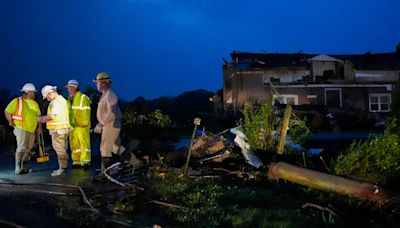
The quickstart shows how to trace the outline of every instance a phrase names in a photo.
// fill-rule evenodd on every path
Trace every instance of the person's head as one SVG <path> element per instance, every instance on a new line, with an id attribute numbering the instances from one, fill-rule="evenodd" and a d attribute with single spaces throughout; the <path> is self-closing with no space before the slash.
<path id="1" fill-rule="evenodd" d="M 22 88 L 20 91 L 23 92 L 23 96 L 28 99 L 33 99 L 35 98 L 35 94 L 37 91 L 35 87 L 32 83 L 26 83 Z"/>
<path id="2" fill-rule="evenodd" d="M 102 92 L 105 91 L 111 87 L 112 80 L 110 76 L 105 72 L 101 72 L 99 73 L 98 73 L 95 80 L 92 81 L 96 83 L 96 84 L 98 91 Z"/>
<path id="3" fill-rule="evenodd" d="M 43 97 L 43 99 L 47 99 L 48 101 L 52 101 L 54 99 L 58 96 L 57 89 L 57 87 L 56 86 L 46 85 L 42 88 L 41 92 Z"/>
<path id="4" fill-rule="evenodd" d="M 75 95 L 79 90 L 79 84 L 77 80 L 71 79 L 73 80 L 69 80 L 66 86 L 69 96 L 75 96 Z"/>

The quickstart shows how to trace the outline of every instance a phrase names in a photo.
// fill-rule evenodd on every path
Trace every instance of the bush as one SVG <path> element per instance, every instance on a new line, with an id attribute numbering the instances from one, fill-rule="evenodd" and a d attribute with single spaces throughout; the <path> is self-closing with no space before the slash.
<path id="1" fill-rule="evenodd" d="M 399 134 L 393 133 L 389 130 L 395 126 L 397 121 L 393 120 L 387 125 L 387 130 L 384 136 L 376 136 L 364 142 L 353 142 L 347 150 L 336 159 L 334 166 L 335 174 L 348 176 L 368 182 L 383 184 L 387 184 L 392 179 L 398 176 L 398 172 L 400 171 L 400 148 L 399 144 L 400 140 Z"/>
<path id="2" fill-rule="evenodd" d="M 311 132 L 307 126 L 306 125 L 306 119 L 302 120 L 298 119 L 291 119 L 289 123 L 289 128 L 288 135 L 293 143 L 302 144 L 306 141 L 306 139 L 310 136 Z"/>
<path id="3" fill-rule="evenodd" d="M 271 133 L 276 130 L 274 122 L 274 118 L 272 112 L 272 101 L 270 100 L 263 103 L 258 107 L 253 106 L 253 102 L 246 102 L 242 111 L 244 118 L 240 120 L 244 132 L 247 138 L 251 148 L 258 150 L 271 151 L 275 151 L 275 140 Z"/>

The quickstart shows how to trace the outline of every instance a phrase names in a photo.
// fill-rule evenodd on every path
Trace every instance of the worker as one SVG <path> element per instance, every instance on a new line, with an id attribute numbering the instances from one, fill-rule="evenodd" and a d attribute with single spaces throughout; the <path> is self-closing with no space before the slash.
<path id="1" fill-rule="evenodd" d="M 40 109 L 38 104 L 35 100 L 36 87 L 31 83 L 26 83 L 22 88 L 23 95 L 19 97 L 13 99 L 7 106 L 5 110 L 5 116 L 8 121 L 10 126 L 14 127 L 13 133 L 16 137 L 17 145 L 15 156 L 15 174 L 20 175 L 28 172 L 28 168 L 24 168 L 24 160 L 27 161 L 33 147 L 35 139 L 35 131 L 42 132 L 42 128 L 41 124 L 37 122 L 37 117 L 41 115 Z"/>
<path id="2" fill-rule="evenodd" d="M 98 123 L 94 129 L 95 133 L 101 134 L 101 138 L 100 149 L 102 159 L 101 166 L 101 170 L 103 171 L 113 163 L 113 154 L 116 156 L 121 155 L 125 151 L 125 147 L 121 146 L 121 141 L 120 137 L 122 114 L 118 104 L 118 98 L 114 92 L 111 89 L 112 80 L 108 74 L 104 72 L 100 72 L 102 73 L 98 73 L 95 80 L 93 80 L 96 84 L 98 91 L 102 93 L 102 95 L 99 101 L 96 116 L 97 114 Z"/>
<path id="3" fill-rule="evenodd" d="M 78 81 L 74 80 L 69 80 L 66 86 L 69 96 L 68 100 L 70 105 L 70 118 L 69 116 L 71 127 L 70 136 L 70 143 L 72 163 L 73 166 L 82 166 L 86 168 L 90 165 L 91 159 L 90 135 L 91 119 L 91 106 L 90 108 L 91 101 L 88 96 L 82 93 L 79 89 L 79 85 Z"/>
<path id="4" fill-rule="evenodd" d="M 68 161 L 67 146 L 68 136 L 70 128 L 69 115 L 68 103 L 64 97 L 58 94 L 56 86 L 45 85 L 41 91 L 43 99 L 47 99 L 50 103 L 47 111 L 47 115 L 38 117 L 38 121 L 46 124 L 46 126 L 50 133 L 52 142 L 52 147 L 56 152 L 58 160 L 59 168 L 52 172 L 51 176 L 59 176 L 65 174 L 67 170 L 68 166 Z"/>

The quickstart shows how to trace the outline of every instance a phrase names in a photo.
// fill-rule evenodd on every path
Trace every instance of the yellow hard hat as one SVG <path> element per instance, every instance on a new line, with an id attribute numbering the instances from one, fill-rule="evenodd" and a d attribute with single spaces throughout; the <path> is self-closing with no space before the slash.
<path id="1" fill-rule="evenodd" d="M 93 82 L 102 81 L 106 81 L 110 82 L 112 81 L 110 76 L 105 72 L 101 72 L 97 74 L 96 79 L 93 80 Z"/>

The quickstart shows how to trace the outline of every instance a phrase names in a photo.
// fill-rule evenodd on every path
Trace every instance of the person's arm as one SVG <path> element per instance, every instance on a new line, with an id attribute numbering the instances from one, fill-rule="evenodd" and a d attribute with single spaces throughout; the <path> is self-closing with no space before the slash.
<path id="1" fill-rule="evenodd" d="M 47 114 L 49 115 L 40 116 L 37 118 L 38 122 L 45 123 L 49 120 L 51 120 L 55 118 L 56 114 Z"/>
<path id="2" fill-rule="evenodd" d="M 7 106 L 4 112 L 5 114 L 5 116 L 10 126 L 14 127 L 15 125 L 15 124 L 12 118 L 13 113 L 17 112 L 16 111 L 17 105 L 17 98 L 16 98 L 12 100 Z"/>
<path id="3" fill-rule="evenodd" d="M 118 100 L 116 96 L 110 96 L 110 95 L 106 97 L 105 103 L 107 107 L 107 112 L 103 120 L 103 123 L 101 124 L 105 125 L 115 120 L 116 118 L 116 114 L 118 107 Z"/>
<path id="4" fill-rule="evenodd" d="M 61 112 L 58 110 L 61 108 L 57 106 L 59 106 L 58 103 L 54 103 L 51 109 L 49 114 L 41 116 L 40 115 L 37 119 L 38 122 L 45 123 L 50 120 L 54 119 L 56 117 L 57 113 Z"/>
<path id="5" fill-rule="evenodd" d="M 14 127 L 15 125 L 12 118 L 12 114 L 8 113 L 10 112 L 5 111 L 4 114 L 5 112 L 5 116 L 10 126 Z"/>

